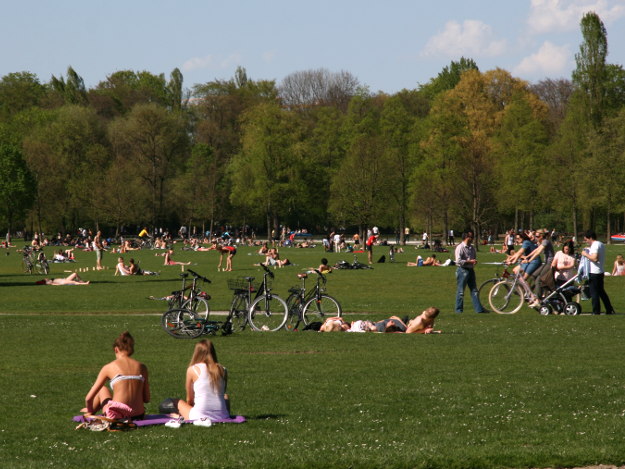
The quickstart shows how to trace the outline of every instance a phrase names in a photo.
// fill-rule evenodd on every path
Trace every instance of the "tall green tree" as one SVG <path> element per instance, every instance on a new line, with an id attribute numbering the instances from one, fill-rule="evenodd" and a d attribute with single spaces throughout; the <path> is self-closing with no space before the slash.
<path id="1" fill-rule="evenodd" d="M 573 82 L 578 86 L 584 97 L 584 101 L 594 127 L 598 128 L 603 117 L 607 75 L 606 66 L 606 59 L 608 52 L 607 34 L 604 24 L 596 13 L 588 12 L 582 17 L 580 24 L 583 40 L 579 52 L 575 55 L 576 67 L 573 73 Z"/>
<path id="2" fill-rule="evenodd" d="M 35 196 L 35 180 L 18 148 L 5 144 L 0 144 L 0 197 L 3 202 L 0 206 L 0 218 L 6 225 L 10 233 L 15 226 L 16 222 L 20 221 L 23 216 L 25 211 L 30 208 L 33 204 Z"/>
<path id="3" fill-rule="evenodd" d="M 6 121 L 13 116 L 32 107 L 39 105 L 46 92 L 45 87 L 41 85 L 36 75 L 29 72 L 19 72 L 7 74 L 0 79 L 0 121 Z"/>
<path id="4" fill-rule="evenodd" d="M 137 104 L 130 112 L 128 116 L 116 118 L 109 126 L 109 138 L 112 144 L 115 155 L 125 157 L 133 161 L 135 165 L 135 172 L 141 183 L 148 186 L 150 196 L 149 200 L 143 201 L 146 211 L 149 215 L 145 220 L 156 226 L 165 222 L 166 218 L 165 208 L 166 198 L 170 193 L 169 186 L 176 174 L 179 162 L 188 154 L 189 140 L 186 130 L 186 123 L 180 114 L 170 112 L 165 108 L 156 104 Z"/>
<path id="5" fill-rule="evenodd" d="M 53 75 L 50 82 L 51 88 L 60 96 L 63 103 L 66 104 L 70 104 L 83 105 L 87 103 L 87 91 L 82 77 L 70 66 L 67 71 L 67 78 L 61 77 L 58 78 Z"/>
<path id="6" fill-rule="evenodd" d="M 244 114 L 243 126 L 242 147 L 240 153 L 233 158 L 229 167 L 229 171 L 232 183 L 230 197 L 232 205 L 240 210 L 241 222 L 253 219 L 259 222 L 264 218 L 269 235 L 273 229 L 277 232 L 281 221 L 288 219 L 290 215 L 300 209 L 299 203 L 308 189 L 302 177 L 305 171 L 305 159 L 299 150 L 299 143 L 301 139 L 301 129 L 292 114 L 282 109 L 276 103 L 261 103 Z"/>
<path id="7" fill-rule="evenodd" d="M 384 103 L 380 119 L 381 138 L 384 143 L 384 150 L 381 156 L 383 161 L 382 168 L 391 204 L 388 211 L 391 218 L 387 221 L 399 234 L 401 243 L 404 243 L 405 229 L 407 225 L 408 211 L 410 198 L 409 191 L 409 186 L 416 164 L 416 158 L 415 149 L 418 143 L 418 135 L 414 133 L 415 125 L 418 116 L 414 115 L 412 101 L 419 99 L 419 93 L 404 91 L 387 99 Z"/>
<path id="8" fill-rule="evenodd" d="M 500 127 L 496 132 L 493 141 L 493 151 L 495 158 L 496 177 L 499 182 L 495 189 L 497 205 L 501 213 L 515 212 L 515 229 L 519 229 L 519 210 L 523 210 L 531 214 L 541 208 L 540 203 L 549 200 L 549 182 L 541 180 L 549 165 L 545 152 L 548 141 L 547 130 L 544 123 L 547 115 L 547 105 L 541 108 L 538 102 L 533 109 L 528 101 L 529 95 L 520 94 L 513 97 L 512 102 L 506 106 Z M 541 188 L 546 188 L 546 193 L 540 194 Z"/>

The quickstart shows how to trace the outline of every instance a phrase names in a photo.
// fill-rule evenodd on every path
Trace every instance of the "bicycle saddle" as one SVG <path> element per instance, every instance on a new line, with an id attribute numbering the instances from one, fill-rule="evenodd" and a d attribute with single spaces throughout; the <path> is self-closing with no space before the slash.
<path id="1" fill-rule="evenodd" d="M 307 278 L 308 276 L 308 274 L 306 273 L 301 273 L 297 274 L 297 277 L 301 279 Z"/>

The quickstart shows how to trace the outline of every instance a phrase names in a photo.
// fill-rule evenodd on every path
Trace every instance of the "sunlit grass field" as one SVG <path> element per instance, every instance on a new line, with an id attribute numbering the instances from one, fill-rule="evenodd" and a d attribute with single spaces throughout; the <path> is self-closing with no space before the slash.
<path id="1" fill-rule="evenodd" d="M 108 254 L 103 261 L 111 269 L 94 272 L 95 254 L 78 252 L 76 264 L 53 264 L 51 276 L 67 275 L 63 270 L 90 269 L 79 273 L 93 285 L 64 287 L 34 285 L 41 276 L 21 274 L 21 256 L 13 250 L 0 253 L 0 332 L 3 356 L 0 366 L 0 467 L 409 467 L 568 467 L 595 464 L 625 464 L 625 375 L 623 363 L 625 327 L 625 278 L 606 278 L 606 286 L 618 313 L 614 316 L 544 317 L 525 307 L 517 315 L 474 314 L 468 301 L 463 315 L 454 314 L 455 267 L 408 268 L 404 263 L 425 252 L 410 247 L 389 264 L 387 248 L 377 247 L 374 258 L 386 254 L 387 262 L 367 271 L 337 271 L 329 275 L 328 292 L 337 297 L 352 318 L 382 318 L 391 314 L 414 315 L 432 304 L 443 310 L 437 324 L 443 335 L 360 334 L 322 334 L 311 332 L 245 333 L 213 337 L 220 360 L 228 369 L 233 412 L 248 417 L 247 424 L 180 428 L 150 427 L 127 433 L 98 433 L 75 430 L 70 418 L 77 414 L 100 367 L 114 357 L 110 346 L 119 332 L 129 329 L 136 338 L 136 357 L 149 367 L 152 394 L 148 412 L 157 412 L 158 402 L 169 396 L 183 397 L 185 371 L 195 341 L 171 339 L 160 327 L 159 316 L 166 303 L 145 299 L 168 294 L 179 286 L 180 267 L 165 267 L 152 250 L 125 255 L 140 260 L 142 268 L 161 272 L 155 277 L 113 277 L 117 254 Z M 250 248 L 239 248 L 232 273 L 218 272 L 216 252 L 176 252 L 175 259 L 194 263 L 188 267 L 213 280 L 206 288 L 213 311 L 227 310 L 231 296 L 225 281 L 234 276 L 262 276 L 255 264 L 263 259 Z M 353 254 L 326 254 L 320 249 L 281 249 L 295 265 L 275 271 L 274 291 L 284 296 L 303 268 L 318 265 L 321 258 L 353 261 Z M 479 252 L 478 281 L 493 276 L 498 266 L 483 264 L 499 260 L 503 256 Z M 609 246 L 606 267 L 625 248 Z M 581 306 L 586 313 L 591 307 L 586 300 Z"/>

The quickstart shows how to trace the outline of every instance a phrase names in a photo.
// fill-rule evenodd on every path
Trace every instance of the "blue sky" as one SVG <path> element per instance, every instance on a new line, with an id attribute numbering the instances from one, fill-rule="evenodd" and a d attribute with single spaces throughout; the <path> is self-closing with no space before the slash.
<path id="1" fill-rule="evenodd" d="M 70 64 L 91 88 L 115 71 L 128 69 L 168 75 L 175 67 L 181 68 L 187 89 L 195 84 L 232 77 L 237 66 L 245 67 L 250 78 L 279 80 L 296 71 L 324 68 L 334 72 L 348 70 L 372 91 L 396 92 L 404 88 L 412 89 L 436 76 L 446 65 L 462 56 L 474 59 L 482 72 L 499 66 L 532 83 L 545 78 L 570 78 L 581 39 L 579 20 L 586 10 L 598 13 L 607 28 L 609 49 L 608 62 L 625 65 L 625 0 L 401 0 L 318 0 L 314 1 L 286 0 L 85 0 L 27 1 L 2 0 L 0 76 L 13 72 L 30 71 L 46 83 L 52 75 L 64 76 Z"/>

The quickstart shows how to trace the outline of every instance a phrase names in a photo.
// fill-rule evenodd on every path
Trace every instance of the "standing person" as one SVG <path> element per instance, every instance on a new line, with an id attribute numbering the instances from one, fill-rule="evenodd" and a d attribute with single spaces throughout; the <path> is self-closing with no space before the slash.
<path id="1" fill-rule="evenodd" d="M 376 241 L 377 241 L 378 237 L 379 236 L 375 234 L 371 234 L 365 243 L 365 249 L 367 252 L 368 263 L 371 264 L 373 263 L 373 246 Z"/>
<path id="2" fill-rule="evenodd" d="M 507 233 L 505 239 L 506 254 L 509 256 L 514 252 L 514 245 L 515 239 L 514 230 L 510 229 Z"/>
<path id="3" fill-rule="evenodd" d="M 582 256 L 587 258 L 590 262 L 589 277 L 589 282 L 590 294 L 592 302 L 592 313 L 596 315 L 600 314 L 601 307 L 600 300 L 602 301 L 606 309 L 606 314 L 615 314 L 609 297 L 604 288 L 604 271 L 605 249 L 604 244 L 597 240 L 596 232 L 589 230 L 584 234 L 584 241 L 590 246 L 589 250 L 584 249 L 581 253 Z"/>
<path id="4" fill-rule="evenodd" d="M 473 306 L 476 313 L 482 313 L 486 312 L 479 300 L 479 293 L 477 288 L 476 279 L 474 268 L 477 263 L 475 249 L 473 245 L 473 232 L 466 232 L 462 234 L 463 241 L 456 247 L 455 254 L 455 262 L 458 267 L 456 272 L 457 286 L 456 300 L 455 309 L 456 313 L 462 313 L 463 309 L 464 291 L 467 286 L 470 290 Z"/>
<path id="5" fill-rule="evenodd" d="M 220 255 L 219 262 L 217 267 L 218 271 L 220 271 L 222 264 L 224 254 L 228 255 L 227 256 L 226 261 L 226 267 L 223 271 L 232 271 L 232 258 L 236 255 L 237 251 L 236 246 L 225 246 L 215 243 L 213 243 L 211 247 L 207 250 L 216 250 Z"/>
<path id="6" fill-rule="evenodd" d="M 450 245 L 450 246 L 455 244 L 455 239 L 454 230 L 452 229 L 450 229 L 448 233 L 448 245 Z"/>
<path id="7" fill-rule="evenodd" d="M 93 248 L 96 254 L 96 270 L 103 270 L 102 262 L 102 258 L 104 250 L 102 239 L 102 235 L 100 230 L 98 230 L 93 240 Z"/>
<path id="8" fill-rule="evenodd" d="M 424 231 L 422 235 L 422 241 L 424 248 L 428 243 L 428 235 L 426 231 Z"/>

